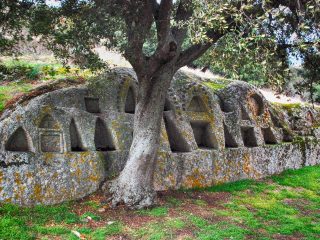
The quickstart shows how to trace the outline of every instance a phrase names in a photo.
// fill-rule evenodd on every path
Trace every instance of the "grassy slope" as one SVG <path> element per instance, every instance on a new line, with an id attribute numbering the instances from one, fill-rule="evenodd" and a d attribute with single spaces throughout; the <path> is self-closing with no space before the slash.
<path id="1" fill-rule="evenodd" d="M 0 57 L 0 112 L 4 109 L 6 104 L 12 99 L 22 94 L 29 93 L 33 89 L 41 85 L 49 84 L 51 82 L 55 80 L 68 78 L 75 79 L 82 78 L 87 79 L 93 76 L 93 73 L 89 70 L 82 70 L 76 67 L 67 68 L 63 66 L 53 59 L 46 57 L 38 61 L 26 57 L 22 57 L 17 60 L 13 60 L 12 58 Z"/>
<path id="2" fill-rule="evenodd" d="M 127 239 L 277 239 L 320 239 L 320 166 L 314 166 L 292 171 L 260 181 L 245 180 L 200 190 L 181 192 L 162 193 L 160 197 L 160 206 L 149 210 L 129 211 L 121 207 L 115 211 L 100 203 L 101 196 L 97 194 L 81 201 L 72 202 L 55 206 L 39 206 L 32 208 L 23 208 L 7 204 L 0 205 L 0 239 L 79 239 L 72 231 L 78 231 L 83 239 L 119 239 L 123 237 Z"/>

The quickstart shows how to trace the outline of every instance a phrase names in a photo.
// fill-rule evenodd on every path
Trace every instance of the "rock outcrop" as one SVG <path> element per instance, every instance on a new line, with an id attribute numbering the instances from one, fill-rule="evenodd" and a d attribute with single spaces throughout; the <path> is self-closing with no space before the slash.
<path id="1" fill-rule="evenodd" d="M 50 92 L 35 98 L 23 106 L 19 106 L 0 121 L 0 201 L 16 203 L 21 205 L 52 204 L 83 197 L 97 190 L 104 179 L 115 177 L 125 165 L 133 134 L 133 118 L 135 109 L 138 84 L 134 73 L 129 69 L 117 69 L 112 72 L 101 76 L 87 86 L 76 87 Z M 280 111 L 267 102 L 257 89 L 243 82 L 216 83 L 209 79 L 204 79 L 179 71 L 169 90 L 163 114 L 161 137 L 161 145 L 158 154 L 154 183 L 157 190 L 200 187 L 247 178 L 255 179 L 282 172 L 287 169 L 293 169 L 320 163 L 320 145 L 318 141 L 319 134 L 316 128 L 318 121 L 317 113 L 313 110 L 307 111 L 306 119 L 300 118 L 294 126 L 287 113 Z"/>

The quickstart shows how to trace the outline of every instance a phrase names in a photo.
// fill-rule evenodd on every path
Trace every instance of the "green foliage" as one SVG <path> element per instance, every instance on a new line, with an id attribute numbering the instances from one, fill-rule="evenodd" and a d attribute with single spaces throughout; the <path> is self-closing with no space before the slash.
<path id="1" fill-rule="evenodd" d="M 318 0 L 304 1 L 250 0 L 246 1 L 237 0 L 233 1 L 223 0 L 206 1 L 202 0 L 172 1 L 172 9 L 168 29 L 175 33 L 181 30 L 184 34 L 180 34 L 175 40 L 178 44 L 178 51 L 183 51 L 192 46 L 196 47 L 202 44 L 206 46 L 212 45 L 211 50 L 196 63 L 201 66 L 209 66 L 214 70 L 222 73 L 226 76 L 250 82 L 259 85 L 271 85 L 281 87 L 288 77 L 289 55 L 305 57 L 307 52 L 319 46 L 319 19 L 320 11 Z M 0 5 L 1 20 L 0 25 L 6 36 L 0 35 L 0 49 L 9 49 L 21 39 L 31 39 L 35 36 L 66 63 L 67 59 L 73 59 L 76 64 L 96 69 L 105 67 L 93 50 L 94 46 L 101 45 L 123 52 L 134 67 L 138 56 L 142 51 L 143 59 L 147 60 L 154 56 L 162 64 L 166 64 L 166 58 L 160 57 L 161 53 L 164 49 L 160 42 L 160 29 L 152 8 L 148 8 L 147 2 L 139 1 L 96 1 L 90 0 L 84 1 L 64 0 L 53 6 L 42 0 L 27 0 L 25 1 L 2 1 Z M 182 64 L 189 64 L 206 51 L 202 50 L 188 61 Z M 38 77 L 38 71 L 32 71 L 30 77 Z M 312 56 L 319 51 L 315 50 Z M 147 64 L 143 61 L 138 64 Z M 181 35 L 186 39 L 180 39 Z M 305 65 L 306 69 L 312 70 Z"/>
<path id="2" fill-rule="evenodd" d="M 82 69 L 75 67 L 64 67 L 60 64 L 54 63 L 47 64 L 39 63 L 35 63 L 24 60 L 13 60 L 9 59 L 4 61 L 0 65 L 0 81 L 19 81 L 42 80 L 49 80 L 60 79 L 68 77 L 73 77 L 75 76 L 88 78 L 94 75 L 90 70 Z"/>
<path id="3" fill-rule="evenodd" d="M 319 77 L 320 73 L 320 69 L 319 65 L 320 59 L 319 46 L 317 47 L 318 48 L 314 47 L 309 48 L 305 51 L 304 56 L 303 70 L 300 70 L 299 73 L 302 77 L 302 81 L 298 82 L 296 86 L 301 94 L 305 91 L 309 93 L 309 98 L 312 103 L 316 100 L 319 100 L 319 87 L 320 81 Z"/>
<path id="4" fill-rule="evenodd" d="M 205 54 L 195 62 L 196 65 L 201 66 L 210 66 L 210 68 L 213 72 L 221 74 L 227 78 L 242 80 L 258 86 L 276 86 L 281 87 L 285 82 L 288 76 L 287 63 L 280 58 L 278 54 L 271 50 L 272 48 L 276 48 L 276 44 L 265 35 L 258 35 L 252 32 L 250 37 L 244 38 L 235 34 L 228 34 L 219 40 L 219 42 Z"/>

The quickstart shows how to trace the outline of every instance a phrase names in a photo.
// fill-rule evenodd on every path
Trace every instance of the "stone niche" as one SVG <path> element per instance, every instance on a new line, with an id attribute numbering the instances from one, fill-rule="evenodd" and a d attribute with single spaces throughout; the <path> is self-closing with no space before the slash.
<path id="1" fill-rule="evenodd" d="M 48 114 L 43 117 L 39 126 L 39 136 L 40 148 L 41 152 L 63 153 L 64 152 L 63 147 L 63 134 L 60 128 L 59 124 L 52 116 Z"/>
<path id="2" fill-rule="evenodd" d="M 95 128 L 95 135 L 94 139 L 95 145 L 97 151 L 112 151 L 116 150 L 115 145 L 110 132 L 107 128 L 104 122 L 101 118 L 97 118 Z"/>
<path id="3" fill-rule="evenodd" d="M 257 94 L 252 94 L 248 99 L 248 104 L 250 109 L 254 116 L 259 116 L 263 114 L 264 110 L 264 104 L 262 98 Z"/>
<path id="4" fill-rule="evenodd" d="M 85 151 L 85 149 L 82 143 L 82 141 L 76 124 L 74 119 L 72 119 L 70 125 L 70 132 L 71 150 L 73 152 L 80 152 Z"/>
<path id="5" fill-rule="evenodd" d="M 19 127 L 10 137 L 5 146 L 5 150 L 7 151 L 20 152 L 28 152 L 31 150 L 30 145 L 30 136 L 29 138 L 25 130 L 21 127 Z"/>
<path id="6" fill-rule="evenodd" d="M 212 128 L 210 125 L 210 123 L 203 121 L 191 121 L 190 123 L 192 128 L 195 140 L 197 144 L 198 148 L 203 149 L 217 149 L 217 141 Z"/>
<path id="7" fill-rule="evenodd" d="M 85 104 L 86 110 L 90 113 L 100 113 L 99 98 L 87 97 L 85 97 L 84 100 L 85 100 Z"/>
<path id="8" fill-rule="evenodd" d="M 128 89 L 127 96 L 126 94 L 125 107 L 125 113 L 133 114 L 135 113 L 136 101 L 136 97 L 132 86 L 131 85 Z"/>

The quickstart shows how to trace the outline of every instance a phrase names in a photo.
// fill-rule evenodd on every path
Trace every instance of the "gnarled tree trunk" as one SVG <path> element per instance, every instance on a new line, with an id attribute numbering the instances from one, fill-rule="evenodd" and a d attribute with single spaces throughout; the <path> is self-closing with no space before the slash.
<path id="1" fill-rule="evenodd" d="M 123 202 L 127 207 L 138 209 L 154 205 L 156 194 L 153 185 L 153 180 L 156 157 L 159 145 L 160 137 L 161 123 L 166 94 L 169 86 L 173 77 L 173 70 L 168 69 L 150 78 L 139 78 L 139 89 L 138 102 L 136 108 L 134 122 L 134 135 L 127 162 L 125 167 L 118 178 L 111 182 L 109 190 L 113 194 L 112 199 L 112 205 L 115 206 L 119 203 Z"/>

